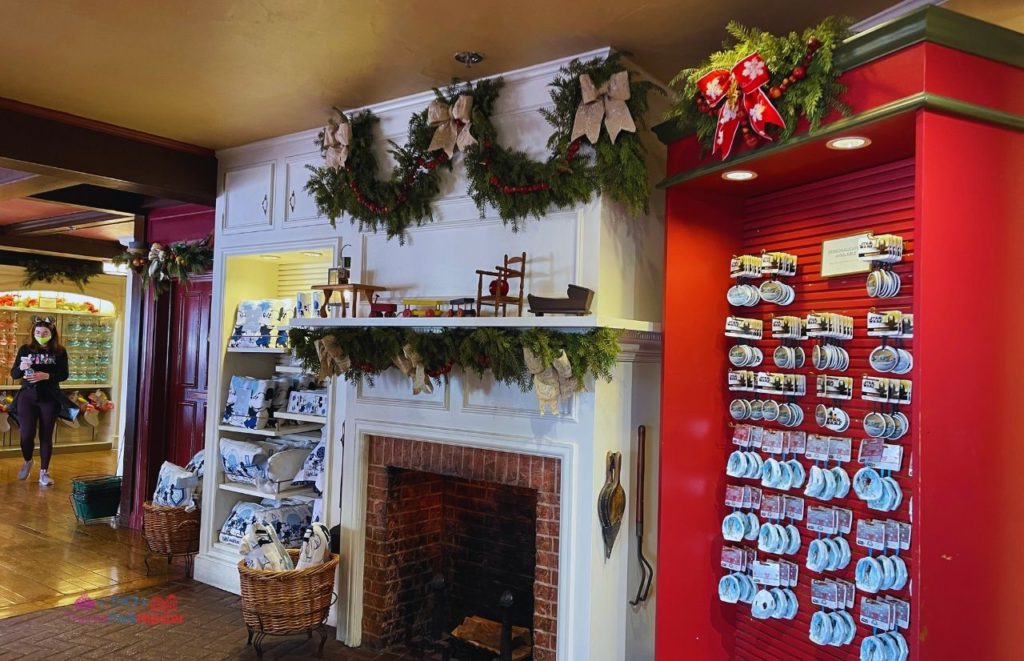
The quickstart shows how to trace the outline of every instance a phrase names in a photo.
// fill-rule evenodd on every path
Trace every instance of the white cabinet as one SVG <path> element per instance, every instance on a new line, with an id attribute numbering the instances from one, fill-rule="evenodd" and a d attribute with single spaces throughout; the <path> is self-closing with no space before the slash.
<path id="1" fill-rule="evenodd" d="M 283 226 L 288 227 L 305 226 L 322 222 L 317 210 L 314 198 L 305 190 L 305 186 L 312 174 L 308 166 L 323 166 L 323 159 L 318 152 L 294 156 L 284 160 L 284 171 L 285 177 Z"/>
<path id="2" fill-rule="evenodd" d="M 222 228 L 225 233 L 239 233 L 271 228 L 273 224 L 274 201 L 273 197 L 275 165 L 272 161 L 254 165 L 226 170 L 224 174 Z"/>

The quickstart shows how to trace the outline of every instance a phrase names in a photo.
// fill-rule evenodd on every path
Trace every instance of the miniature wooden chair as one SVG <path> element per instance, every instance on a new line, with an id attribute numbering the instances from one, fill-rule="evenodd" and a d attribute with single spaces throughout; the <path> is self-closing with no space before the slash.
<path id="1" fill-rule="evenodd" d="M 524 296 L 524 284 L 526 269 L 526 253 L 524 252 L 519 256 L 511 257 L 504 255 L 503 265 L 494 267 L 494 271 L 477 270 L 478 280 L 478 287 L 476 299 L 476 306 L 477 316 L 480 316 L 482 306 L 494 306 L 496 317 L 501 310 L 501 316 L 507 316 L 507 306 L 511 304 L 516 306 L 517 310 L 516 316 L 522 316 Z M 483 291 L 483 280 L 485 276 L 494 277 L 494 291 L 485 295 Z M 518 290 L 514 295 L 510 283 L 513 279 L 518 281 Z"/>

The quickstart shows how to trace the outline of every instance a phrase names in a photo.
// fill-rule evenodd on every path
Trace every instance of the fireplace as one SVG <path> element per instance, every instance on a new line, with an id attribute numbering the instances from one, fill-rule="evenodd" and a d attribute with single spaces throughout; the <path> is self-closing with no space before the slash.
<path id="1" fill-rule="evenodd" d="M 448 632 L 466 617 L 474 615 L 501 622 L 498 600 L 506 589 L 513 594 L 512 624 L 533 630 L 534 660 L 555 659 L 556 635 L 561 463 L 560 459 L 441 443 L 372 436 L 369 443 L 362 629 L 364 645 L 387 647 L 429 635 L 433 603 L 428 583 L 438 574 L 446 579 L 444 627 Z"/>

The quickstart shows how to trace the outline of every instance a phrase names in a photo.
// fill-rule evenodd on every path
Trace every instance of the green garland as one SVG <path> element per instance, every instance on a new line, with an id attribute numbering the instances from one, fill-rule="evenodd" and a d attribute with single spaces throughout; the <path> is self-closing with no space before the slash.
<path id="1" fill-rule="evenodd" d="M 405 147 L 390 141 L 396 164 L 387 180 L 377 180 L 378 163 L 373 151 L 373 127 L 380 121 L 371 111 L 364 111 L 349 119 L 338 110 L 340 122 L 350 121 L 353 129 L 348 158 L 343 168 L 309 166 L 312 174 L 305 187 L 314 199 L 320 214 L 328 217 L 332 225 L 345 213 L 358 224 L 360 231 L 385 231 L 389 239 L 396 237 L 403 243 L 407 228 L 432 219 L 431 202 L 440 192 L 440 168 L 452 169 L 444 151 L 432 155 L 427 151 L 434 131 L 427 124 L 427 109 L 413 115 L 408 126 L 409 139 Z M 457 97 L 457 91 L 450 87 L 447 98 L 438 90 L 438 96 L 451 104 Z M 324 131 L 321 131 L 315 143 L 324 151 Z"/>
<path id="2" fill-rule="evenodd" d="M 597 87 L 624 68 L 619 53 L 606 57 L 584 62 L 574 60 L 560 70 L 551 83 L 552 108 L 539 111 L 555 130 L 546 142 L 551 155 L 543 162 L 532 161 L 525 153 L 498 146 L 496 126 L 490 121 L 503 82 L 500 78 L 460 84 L 434 91 L 438 99 L 451 106 L 463 93 L 474 97 L 470 132 L 477 142 L 465 149 L 464 160 L 470 181 L 469 191 L 482 216 L 489 205 L 497 210 L 501 219 L 515 230 L 529 215 L 540 219 L 552 208 L 567 208 L 588 202 L 594 193 L 603 193 L 625 205 L 634 214 L 648 212 L 648 182 L 644 149 L 639 137 L 648 107 L 647 94 L 655 86 L 630 72 L 630 98 L 626 103 L 638 128 L 638 133 L 620 133 L 614 145 L 603 129 L 597 145 L 570 140 L 574 116 L 582 97 L 578 76 L 588 73 Z M 313 196 L 319 212 L 333 224 L 345 213 L 364 231 L 385 231 L 389 239 L 396 237 L 403 243 L 406 229 L 432 220 L 431 203 L 440 193 L 440 168 L 451 169 L 451 162 L 443 151 L 428 152 L 434 130 L 427 122 L 427 109 L 410 118 L 408 141 L 404 147 L 392 142 L 390 151 L 396 162 L 388 180 L 377 180 L 378 164 L 373 152 L 373 127 L 379 120 L 368 110 L 349 118 L 338 110 L 338 121 L 351 123 L 352 134 L 344 167 L 309 166 L 312 175 L 305 188 Z M 325 131 L 320 132 L 315 142 L 326 157 Z"/>
<path id="3" fill-rule="evenodd" d="M 685 129 L 693 131 L 706 150 L 712 150 L 718 116 L 718 108 L 706 108 L 696 82 L 713 69 L 731 69 L 741 59 L 755 52 L 760 53 L 772 77 L 764 89 L 786 123 L 786 128 L 778 130 L 773 124 L 768 129 L 776 142 L 790 138 L 801 116 L 807 119 L 812 129 L 818 127 L 825 116 L 832 110 L 848 115 L 850 108 L 838 98 L 846 89 L 837 80 L 840 72 L 835 68 L 833 60 L 834 52 L 848 34 L 849 19 L 829 17 L 816 26 L 807 29 L 801 34 L 792 32 L 784 36 L 776 36 L 756 28 L 749 28 L 731 21 L 725 29 L 736 42 L 731 45 L 727 42 L 699 66 L 682 70 L 670 83 L 680 93 L 668 117 L 677 119 Z M 757 146 L 756 134 L 747 146 Z"/>
<path id="4" fill-rule="evenodd" d="M 102 273 L 102 263 L 95 261 L 68 259 L 52 257 L 30 257 L 20 260 L 19 264 L 25 271 L 24 286 L 30 286 L 36 282 L 52 283 L 66 281 L 75 284 L 79 290 L 83 291 L 91 278 Z"/>
<path id="5" fill-rule="evenodd" d="M 290 329 L 289 335 L 292 351 L 306 370 L 315 373 L 319 371 L 320 365 L 315 342 L 321 338 L 331 334 L 350 358 L 351 368 L 343 375 L 348 381 L 372 380 L 374 376 L 394 366 L 393 358 L 402 354 L 403 347 L 409 343 L 419 354 L 428 376 L 436 382 L 442 382 L 454 367 L 482 376 L 488 370 L 499 383 L 517 386 L 525 392 L 531 387 L 532 379 L 523 358 L 523 347 L 530 348 L 545 364 L 549 364 L 565 350 L 577 383 L 581 388 L 588 374 L 610 381 L 618 354 L 621 331 L 605 328 L 592 329 L 584 333 L 573 333 L 544 329 L 519 330 L 502 328 L 442 329 L 438 332 L 421 332 L 413 329 L 380 327 L 382 328 Z"/>
<path id="6" fill-rule="evenodd" d="M 496 128 L 490 120 L 497 95 L 479 92 L 485 83 L 501 85 L 501 81 L 480 81 L 474 90 L 474 109 L 473 130 L 478 142 L 466 151 L 465 162 L 470 182 L 469 192 L 482 214 L 488 205 L 494 207 L 503 221 L 517 230 L 520 222 L 530 216 L 540 219 L 552 208 L 565 208 L 587 203 L 595 193 L 602 193 L 623 204 L 634 214 L 647 214 L 649 201 L 649 187 L 644 148 L 639 136 L 648 107 L 647 93 L 656 88 L 651 82 L 640 80 L 630 71 L 630 95 L 627 106 L 638 128 L 637 133 L 621 132 L 614 144 L 603 128 L 596 146 L 582 139 L 570 140 L 576 111 L 582 100 L 579 77 L 587 73 L 598 88 L 614 74 L 624 69 L 620 54 L 614 53 L 605 58 L 598 58 L 585 62 L 575 59 L 560 69 L 550 84 L 552 107 L 539 110 L 543 117 L 554 129 L 547 142 L 550 156 L 543 162 L 532 161 L 525 153 L 498 145 Z M 587 158 L 578 158 L 578 152 L 585 148 Z"/>
<path id="7" fill-rule="evenodd" d="M 144 285 L 149 285 L 154 294 L 158 295 L 169 290 L 173 281 L 186 285 L 192 275 L 212 269 L 213 257 L 212 235 L 196 241 L 174 243 L 165 247 L 158 243 L 153 243 L 148 252 L 138 251 L 128 251 L 115 256 L 112 261 L 116 264 L 128 266 L 141 276 Z"/>

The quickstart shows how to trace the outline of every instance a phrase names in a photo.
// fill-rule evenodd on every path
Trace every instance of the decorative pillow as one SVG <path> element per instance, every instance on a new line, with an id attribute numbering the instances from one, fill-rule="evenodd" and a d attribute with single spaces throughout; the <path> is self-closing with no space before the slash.
<path id="1" fill-rule="evenodd" d="M 201 449 L 193 456 L 185 467 L 185 469 L 195 474 L 198 478 L 202 478 L 204 474 L 205 454 L 205 449 Z"/>
<path id="2" fill-rule="evenodd" d="M 329 557 L 331 540 L 329 530 L 321 523 L 313 522 L 305 532 L 299 559 L 296 568 L 301 569 L 321 564 Z"/>
<path id="3" fill-rule="evenodd" d="M 193 497 L 193 492 L 199 479 L 191 472 L 170 462 L 164 461 L 159 472 L 157 485 L 153 498 L 153 503 L 159 505 L 183 508 L 187 511 L 193 511 L 196 507 Z"/>
<path id="4" fill-rule="evenodd" d="M 271 455 L 266 465 L 265 478 L 272 483 L 279 483 L 291 480 L 304 463 L 311 452 L 303 448 L 292 448 L 277 452 Z"/>
<path id="5" fill-rule="evenodd" d="M 289 395 L 287 402 L 287 410 L 291 413 L 297 413 L 310 415 L 327 416 L 327 406 L 328 394 L 326 390 L 311 390 L 292 391 Z"/>
<path id="6" fill-rule="evenodd" d="M 294 475 L 293 485 L 298 486 L 315 486 L 318 491 L 322 492 L 322 485 L 326 447 L 326 441 L 322 439 L 308 455 L 299 471 Z"/>
<path id="7" fill-rule="evenodd" d="M 239 545 L 239 553 L 243 556 L 246 566 L 263 570 L 280 571 L 289 570 L 294 568 L 291 558 L 279 540 L 273 527 L 255 521 L 248 528 Z"/>
<path id="8" fill-rule="evenodd" d="M 266 509 L 262 504 L 246 501 L 237 501 L 220 529 L 219 539 L 223 544 L 239 545 L 250 524 L 258 520 Z"/>
<path id="9" fill-rule="evenodd" d="M 266 427 L 269 416 L 269 408 L 274 396 L 274 386 L 272 381 L 263 379 L 257 379 L 250 377 L 234 376 L 230 379 L 226 405 L 222 421 L 225 425 L 251 429 L 262 429 Z"/>
<path id="10" fill-rule="evenodd" d="M 221 438 L 219 444 L 223 471 L 228 480 L 236 482 L 255 484 L 257 478 L 264 478 L 268 457 L 267 450 L 262 446 L 252 442 Z"/>
<path id="11" fill-rule="evenodd" d="M 317 498 L 313 500 L 312 509 L 312 513 L 311 517 L 313 522 L 323 522 L 324 519 L 323 514 L 323 498 Z"/>

